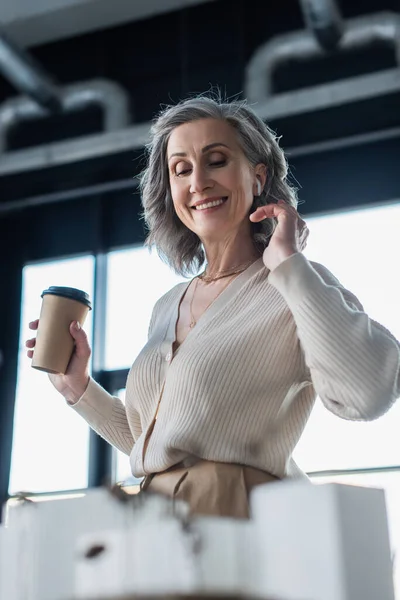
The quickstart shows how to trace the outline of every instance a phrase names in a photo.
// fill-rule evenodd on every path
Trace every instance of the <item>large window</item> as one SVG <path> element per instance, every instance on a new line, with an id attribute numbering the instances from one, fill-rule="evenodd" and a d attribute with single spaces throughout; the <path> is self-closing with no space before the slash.
<path id="1" fill-rule="evenodd" d="M 185 279 L 174 274 L 159 258 L 155 252 L 149 253 L 148 248 L 138 247 L 113 252 L 108 255 L 107 276 L 106 337 L 105 368 L 109 370 L 114 369 L 129 368 L 147 340 L 148 328 L 153 307 L 158 298 L 175 285 Z"/>
<path id="2" fill-rule="evenodd" d="M 396 276 L 398 257 L 398 233 L 400 221 L 400 203 L 387 206 L 313 218 L 308 220 L 310 231 L 309 243 L 305 254 L 311 259 L 323 264 L 332 271 L 342 284 L 358 296 L 368 314 L 385 326 L 400 340 L 400 282 Z M 398 435 L 400 428 L 400 403 L 396 404 L 386 415 L 376 421 L 367 423 L 344 421 L 330 413 L 318 402 L 295 452 L 295 457 L 301 467 L 308 471 L 381 467 L 400 465 L 400 445 Z"/>
<path id="3" fill-rule="evenodd" d="M 94 258 L 90 256 L 73 258 L 44 263 L 28 265 L 23 269 L 23 282 L 17 389 L 9 493 L 14 494 L 19 491 L 30 492 L 47 492 L 85 488 L 88 483 L 89 429 L 85 422 L 70 409 L 60 395 L 52 386 L 46 373 L 31 368 L 30 361 L 26 356 L 24 342 L 29 337 L 33 337 L 35 333 L 28 329 L 28 323 L 38 317 L 40 312 L 42 291 L 52 285 L 69 286 L 85 290 L 93 297 Z M 89 314 L 84 328 L 91 339 L 92 321 L 92 313 Z"/>

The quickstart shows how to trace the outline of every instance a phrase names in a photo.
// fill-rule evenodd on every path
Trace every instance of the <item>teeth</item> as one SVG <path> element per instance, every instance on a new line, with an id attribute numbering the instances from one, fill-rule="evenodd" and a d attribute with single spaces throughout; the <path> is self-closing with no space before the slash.
<path id="1" fill-rule="evenodd" d="M 201 210 L 212 207 L 221 205 L 224 201 L 223 199 L 218 199 L 220 200 L 213 201 L 196 206 L 196 210 Z"/>

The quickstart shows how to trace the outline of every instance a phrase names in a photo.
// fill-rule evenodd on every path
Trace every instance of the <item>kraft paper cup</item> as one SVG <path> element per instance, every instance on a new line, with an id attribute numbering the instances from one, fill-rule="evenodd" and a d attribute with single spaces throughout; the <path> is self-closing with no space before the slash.
<path id="1" fill-rule="evenodd" d="M 41 294 L 43 298 L 35 346 L 31 366 L 36 369 L 50 373 L 58 373 L 65 374 L 69 362 L 74 349 L 74 340 L 70 333 L 69 328 L 72 321 L 77 321 L 83 325 L 91 306 L 88 294 L 76 288 L 51 286 Z"/>

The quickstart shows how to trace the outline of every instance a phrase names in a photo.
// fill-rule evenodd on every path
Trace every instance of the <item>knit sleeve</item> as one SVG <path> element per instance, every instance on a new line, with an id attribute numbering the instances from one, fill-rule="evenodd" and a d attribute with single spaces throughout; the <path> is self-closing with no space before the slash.
<path id="1" fill-rule="evenodd" d="M 90 379 L 87 389 L 81 398 L 74 404 L 71 407 L 86 420 L 90 427 L 108 442 L 119 450 L 128 455 L 131 453 L 134 443 L 133 437 L 131 431 L 128 421 L 125 407 L 120 398 L 111 395 L 94 380 Z"/>
<path id="2" fill-rule="evenodd" d="M 297 253 L 286 260 L 269 274 L 269 282 L 282 294 L 294 317 L 300 342 L 314 387 L 324 404 L 330 411 L 343 418 L 353 420 L 373 420 L 386 412 L 400 395 L 400 344 L 388 330 L 367 316 L 357 298 L 342 286 L 334 276 L 322 265 L 308 261 L 303 254 Z"/>

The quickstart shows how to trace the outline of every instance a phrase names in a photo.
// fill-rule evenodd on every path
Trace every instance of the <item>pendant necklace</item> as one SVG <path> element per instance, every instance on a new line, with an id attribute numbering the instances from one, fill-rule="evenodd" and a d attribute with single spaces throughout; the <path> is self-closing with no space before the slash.
<path id="1" fill-rule="evenodd" d="M 240 265 L 241 268 L 239 270 L 239 266 L 228 271 L 223 271 L 217 272 L 216 276 L 211 276 L 201 275 L 197 277 L 195 281 L 194 288 L 189 307 L 190 317 L 190 321 L 189 328 L 193 329 L 197 322 L 193 315 L 193 309 L 192 311 L 194 297 L 195 295 L 199 279 L 208 283 L 223 278 L 238 275 L 248 268 L 254 261 L 250 261 L 244 265 Z M 204 314 L 208 309 L 216 300 L 219 296 L 228 286 L 230 282 L 228 281 L 227 285 L 222 288 L 211 302 L 207 305 L 202 314 Z"/>

